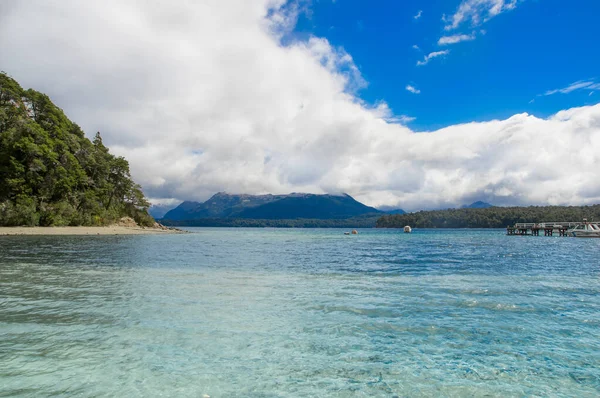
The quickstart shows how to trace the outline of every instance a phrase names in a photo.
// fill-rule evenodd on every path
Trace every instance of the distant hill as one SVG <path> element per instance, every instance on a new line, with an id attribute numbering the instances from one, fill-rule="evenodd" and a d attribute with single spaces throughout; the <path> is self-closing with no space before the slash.
<path id="1" fill-rule="evenodd" d="M 399 209 L 383 210 L 382 210 L 384 213 L 389 214 L 406 214 L 406 213 L 403 209 L 397 208 Z"/>
<path id="2" fill-rule="evenodd" d="M 179 221 L 209 219 L 242 219 L 265 220 L 294 220 L 301 219 L 324 220 L 338 220 L 369 215 L 381 215 L 381 211 L 363 204 L 346 194 L 338 195 L 323 195 L 299 193 L 294 193 L 287 195 L 256 195 L 217 193 L 204 203 L 187 201 L 165 214 L 163 220 L 177 221 L 181 225 Z"/>
<path id="3" fill-rule="evenodd" d="M 148 212 L 153 218 L 158 219 L 163 218 L 166 213 L 171 210 L 177 206 L 171 205 L 151 205 L 149 209 L 148 208 Z"/>
<path id="4" fill-rule="evenodd" d="M 482 201 L 477 201 L 470 204 L 471 205 L 466 205 L 462 206 L 462 208 L 475 209 L 483 209 L 493 207 L 493 205 Z"/>
<path id="5" fill-rule="evenodd" d="M 361 228 L 373 228 L 381 214 L 366 214 L 368 215 L 342 219 L 256 219 L 234 218 L 207 218 L 192 220 L 160 220 L 165 225 L 173 226 L 200 227 L 260 227 L 283 228 L 346 228 L 350 229 Z"/>

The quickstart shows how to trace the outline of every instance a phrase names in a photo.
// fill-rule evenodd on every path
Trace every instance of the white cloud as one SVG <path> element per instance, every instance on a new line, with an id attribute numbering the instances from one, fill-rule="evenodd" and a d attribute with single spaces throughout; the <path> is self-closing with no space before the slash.
<path id="1" fill-rule="evenodd" d="M 422 15 L 422 10 L 419 10 L 418 12 L 413 18 L 416 20 L 420 19 Z"/>
<path id="2" fill-rule="evenodd" d="M 463 0 L 458 7 L 455 13 L 449 17 L 443 17 L 446 23 L 445 30 L 452 30 L 457 28 L 468 21 L 474 26 L 479 25 L 506 11 L 514 9 L 517 6 L 518 0 Z"/>
<path id="3" fill-rule="evenodd" d="M 397 122 L 402 124 L 406 124 L 416 120 L 416 118 L 405 115 L 400 115 L 394 120 Z"/>
<path id="4" fill-rule="evenodd" d="M 420 90 L 411 85 L 408 85 L 404 88 L 408 91 L 414 94 L 420 94 L 421 92 Z"/>
<path id="5" fill-rule="evenodd" d="M 592 80 L 586 81 L 582 80 L 570 84 L 569 86 L 559 89 L 555 89 L 546 91 L 543 95 L 546 96 L 553 95 L 558 93 L 563 94 L 567 94 L 579 90 L 586 90 L 595 91 L 600 90 L 600 83 L 596 83 Z"/>
<path id="6" fill-rule="evenodd" d="M 412 46 L 412 48 L 418 51 L 420 51 L 420 50 L 419 46 L 415 44 L 415 45 Z"/>
<path id="7" fill-rule="evenodd" d="M 45 92 L 92 136 L 99 129 L 111 150 L 129 159 L 133 176 L 156 203 L 179 200 L 203 200 L 217 191 L 257 193 L 314 192 L 346 192 L 371 205 L 396 205 L 409 210 L 460 205 L 479 199 L 498 205 L 517 204 L 588 204 L 600 201 L 600 105 L 570 109 L 544 120 L 524 113 L 502 120 L 458 125 L 418 134 L 405 126 L 412 118 L 394 115 L 384 102 L 370 107 L 352 93 L 364 83 L 350 55 L 320 37 L 282 45 L 279 40 L 294 27 L 294 10 L 280 0 L 207 0 L 200 3 L 125 2 L 119 1 L 92 2 L 68 1 L 53 2 L 33 1 L 12 3 L 2 11 L 0 27 L 0 65 L 25 86 Z"/>
<path id="8" fill-rule="evenodd" d="M 476 37 L 475 33 L 473 33 L 469 35 L 464 34 L 460 34 L 448 36 L 444 36 L 439 39 L 438 41 L 438 45 L 447 45 L 454 44 L 465 41 L 471 41 L 475 39 Z"/>
<path id="9" fill-rule="evenodd" d="M 506 11 L 516 8 L 518 2 L 524 0 L 462 0 L 455 13 L 449 17 L 445 15 L 442 18 L 445 24 L 444 30 L 448 31 L 455 30 L 467 22 L 473 27 L 481 24 Z M 458 34 L 443 36 L 438 39 L 438 45 L 442 46 L 454 44 L 466 41 L 471 41 L 475 40 L 477 36 L 474 30 L 470 35 L 464 34 Z M 487 34 L 483 28 L 478 31 L 482 35 Z"/>
<path id="10" fill-rule="evenodd" d="M 417 66 L 422 66 L 427 64 L 432 59 L 437 57 L 444 56 L 450 53 L 450 50 L 442 50 L 444 51 L 440 51 L 432 52 L 425 56 L 423 60 L 417 62 Z"/>

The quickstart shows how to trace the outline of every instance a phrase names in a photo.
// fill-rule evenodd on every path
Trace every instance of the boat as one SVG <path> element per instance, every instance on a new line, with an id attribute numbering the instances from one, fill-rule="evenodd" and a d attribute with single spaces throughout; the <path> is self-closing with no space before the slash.
<path id="1" fill-rule="evenodd" d="M 412 232 L 412 228 L 409 226 L 405 226 L 404 229 L 404 233 L 410 233 Z"/>
<path id="2" fill-rule="evenodd" d="M 579 224 L 572 228 L 566 231 L 569 236 L 584 238 L 600 238 L 600 227 L 597 223 L 589 222 L 585 218 L 582 224 Z"/>

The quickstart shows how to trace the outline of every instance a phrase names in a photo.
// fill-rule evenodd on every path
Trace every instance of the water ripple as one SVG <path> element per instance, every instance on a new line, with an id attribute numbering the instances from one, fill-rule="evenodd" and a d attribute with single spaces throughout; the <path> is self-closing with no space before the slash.
<path id="1" fill-rule="evenodd" d="M 49 237 L 0 237 L 0 396 L 116 396 L 239 397 L 370 396 L 520 397 L 524 396 L 595 397 L 600 394 L 600 268 L 596 260 L 600 241 L 559 238 L 504 237 L 503 231 L 436 230 L 403 234 L 396 231 L 364 230 L 357 236 L 344 236 L 340 230 L 198 229 L 195 234 L 167 236 Z"/>

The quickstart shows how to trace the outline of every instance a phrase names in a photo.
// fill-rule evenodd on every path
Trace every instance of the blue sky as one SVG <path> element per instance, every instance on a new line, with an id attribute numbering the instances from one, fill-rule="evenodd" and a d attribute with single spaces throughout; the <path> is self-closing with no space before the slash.
<path id="1" fill-rule="evenodd" d="M 453 124 L 502 118 L 525 112 L 544 118 L 562 109 L 600 103 L 600 90 L 590 96 L 590 90 L 575 90 L 570 93 L 540 96 L 550 90 L 565 88 L 578 81 L 600 82 L 600 22 L 600 1 L 584 0 L 521 0 L 513 7 L 480 24 L 465 22 L 457 29 L 445 31 L 443 17 L 453 15 L 459 7 L 460 0 L 406 1 L 372 0 L 314 0 L 307 13 L 301 14 L 294 33 L 299 39 L 310 35 L 325 37 L 333 46 L 341 46 L 352 56 L 368 85 L 357 94 L 371 104 L 384 99 L 396 115 L 406 115 L 416 118 L 410 125 L 415 130 L 431 130 Z M 451 45 L 438 45 L 439 38 L 446 35 L 474 33 L 476 39 Z M 450 49 L 450 54 L 433 59 L 426 65 L 416 66 L 428 53 Z M 417 95 L 406 90 L 408 84 L 421 92 Z"/>

